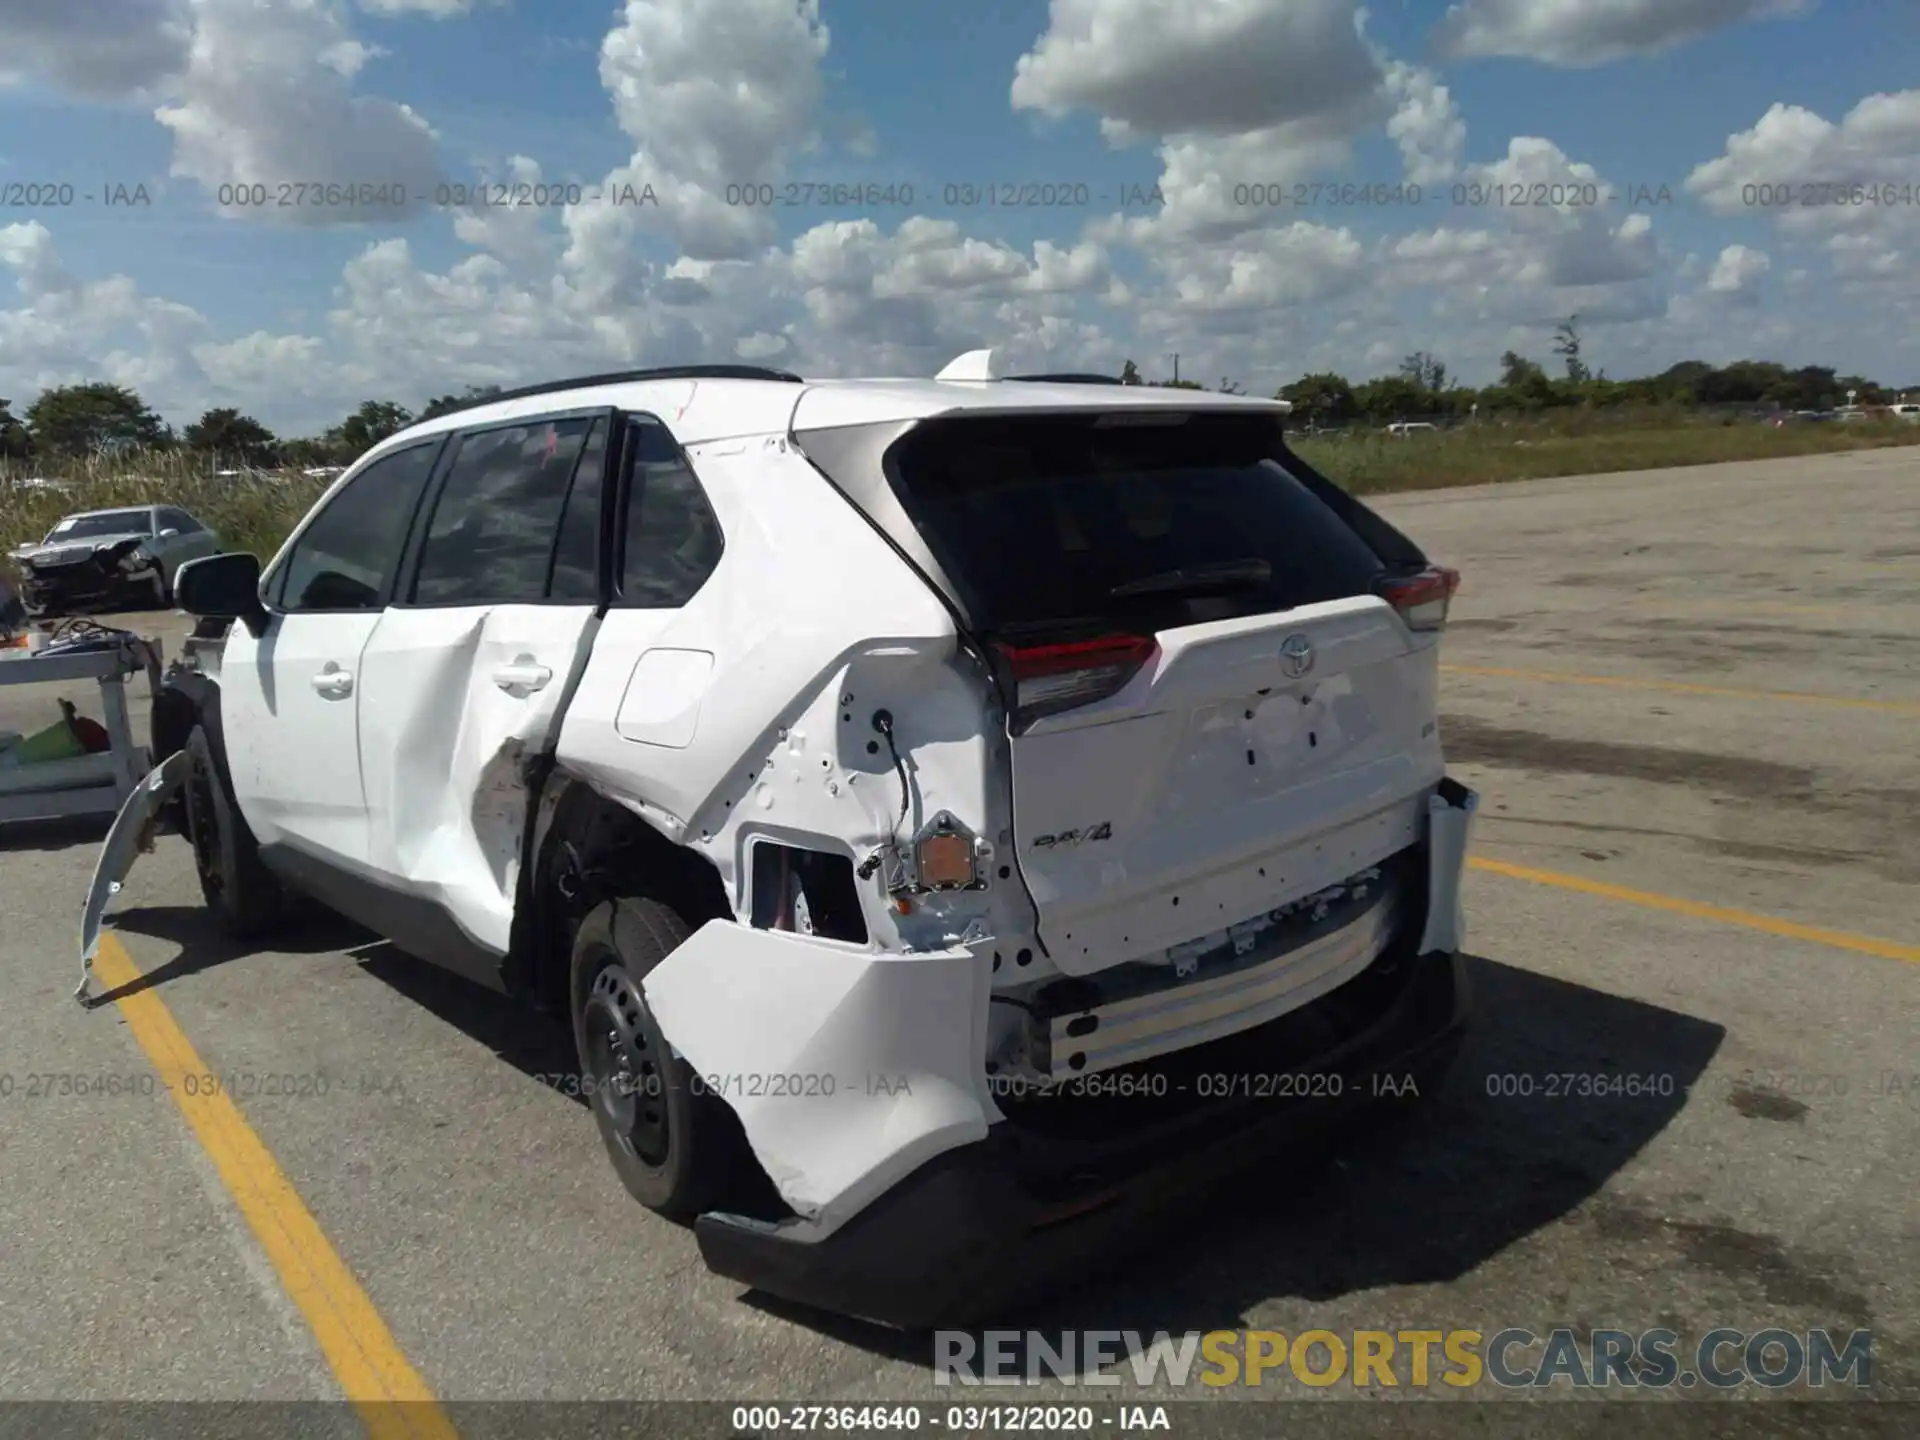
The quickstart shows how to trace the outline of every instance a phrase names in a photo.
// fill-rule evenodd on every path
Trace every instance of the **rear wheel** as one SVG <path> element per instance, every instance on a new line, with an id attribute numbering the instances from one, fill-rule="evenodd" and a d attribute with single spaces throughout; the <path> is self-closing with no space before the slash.
<path id="1" fill-rule="evenodd" d="M 587 913 L 576 932 L 571 961 L 571 1011 L 584 1088 L 612 1164 L 629 1193 L 651 1210 L 683 1220 L 713 1207 L 734 1188 L 744 1144 L 734 1117 L 716 1097 L 697 1091 L 692 1068 L 670 1050 L 640 988 L 645 976 L 687 938 L 692 929 L 677 908 L 655 898 L 610 899 Z"/>
<path id="2" fill-rule="evenodd" d="M 237 939 L 254 938 L 269 931 L 282 915 L 285 899 L 282 887 L 260 858 L 256 839 L 239 811 L 205 728 L 196 724 L 186 740 L 191 763 L 184 791 L 184 818 L 203 897 L 223 933 Z"/>

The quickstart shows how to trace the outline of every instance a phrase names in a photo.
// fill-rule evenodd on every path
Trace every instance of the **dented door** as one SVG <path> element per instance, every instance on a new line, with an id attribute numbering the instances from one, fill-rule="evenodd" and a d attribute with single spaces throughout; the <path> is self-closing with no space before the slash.
<path id="1" fill-rule="evenodd" d="M 387 611 L 362 657 L 361 746 L 373 867 L 414 894 L 444 908 L 467 935 L 496 954 L 507 950 L 528 800 L 527 764 L 544 751 L 595 617 L 594 606 L 509 606 Z"/>
<path id="2" fill-rule="evenodd" d="M 574 411 L 464 431 L 427 508 L 391 604 L 382 615 L 361 659 L 360 740 L 372 868 L 412 899 L 437 908 L 482 949 L 500 956 L 508 947 L 529 799 L 530 765 L 550 748 L 556 723 L 590 647 L 602 594 L 601 517 L 613 414 Z"/>

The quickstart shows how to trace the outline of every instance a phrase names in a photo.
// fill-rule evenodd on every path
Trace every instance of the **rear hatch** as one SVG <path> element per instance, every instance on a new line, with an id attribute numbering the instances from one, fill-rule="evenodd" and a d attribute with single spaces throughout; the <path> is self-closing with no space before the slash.
<path id="1" fill-rule="evenodd" d="M 1425 795 L 1443 774 L 1436 723 L 1437 637 L 1457 578 L 1289 452 L 1273 412 L 1082 412 L 942 418 L 920 424 L 889 450 L 885 467 L 893 490 L 995 666 L 1008 709 L 1016 858 L 1038 910 L 1041 941 L 1060 970 L 1079 976 L 1164 953 L 1320 890 L 1419 841 Z"/>

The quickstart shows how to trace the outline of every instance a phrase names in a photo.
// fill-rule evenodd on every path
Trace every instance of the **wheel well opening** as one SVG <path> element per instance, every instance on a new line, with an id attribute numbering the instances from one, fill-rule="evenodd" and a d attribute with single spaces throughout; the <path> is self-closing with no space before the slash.
<path id="1" fill-rule="evenodd" d="M 578 781 L 563 781 L 569 788 L 558 802 L 535 864 L 529 866 L 524 911 L 531 921 L 516 935 L 509 967 L 509 988 L 525 995 L 541 1009 L 564 1017 L 568 1008 L 568 973 L 573 937 L 580 920 L 597 905 L 616 896 L 647 894 L 672 904 L 695 929 L 710 919 L 731 917 L 733 911 L 727 888 L 716 867 L 701 854 L 673 842 L 639 817 Z"/>
<path id="2" fill-rule="evenodd" d="M 167 687 L 160 690 L 153 700 L 150 715 L 151 763 L 158 765 L 185 747 L 192 730 L 200 721 L 200 707 L 194 698 L 175 688 Z"/>

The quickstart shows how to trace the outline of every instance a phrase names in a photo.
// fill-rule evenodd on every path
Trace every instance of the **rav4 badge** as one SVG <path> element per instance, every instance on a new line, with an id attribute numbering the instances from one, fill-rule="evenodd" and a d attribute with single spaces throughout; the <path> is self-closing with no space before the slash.
<path id="1" fill-rule="evenodd" d="M 1101 822 L 1089 828 L 1069 830 L 1037 837 L 1033 842 L 1034 848 L 1060 848 L 1073 846 L 1086 842 L 1102 841 L 1112 838 L 1111 822 Z"/>

